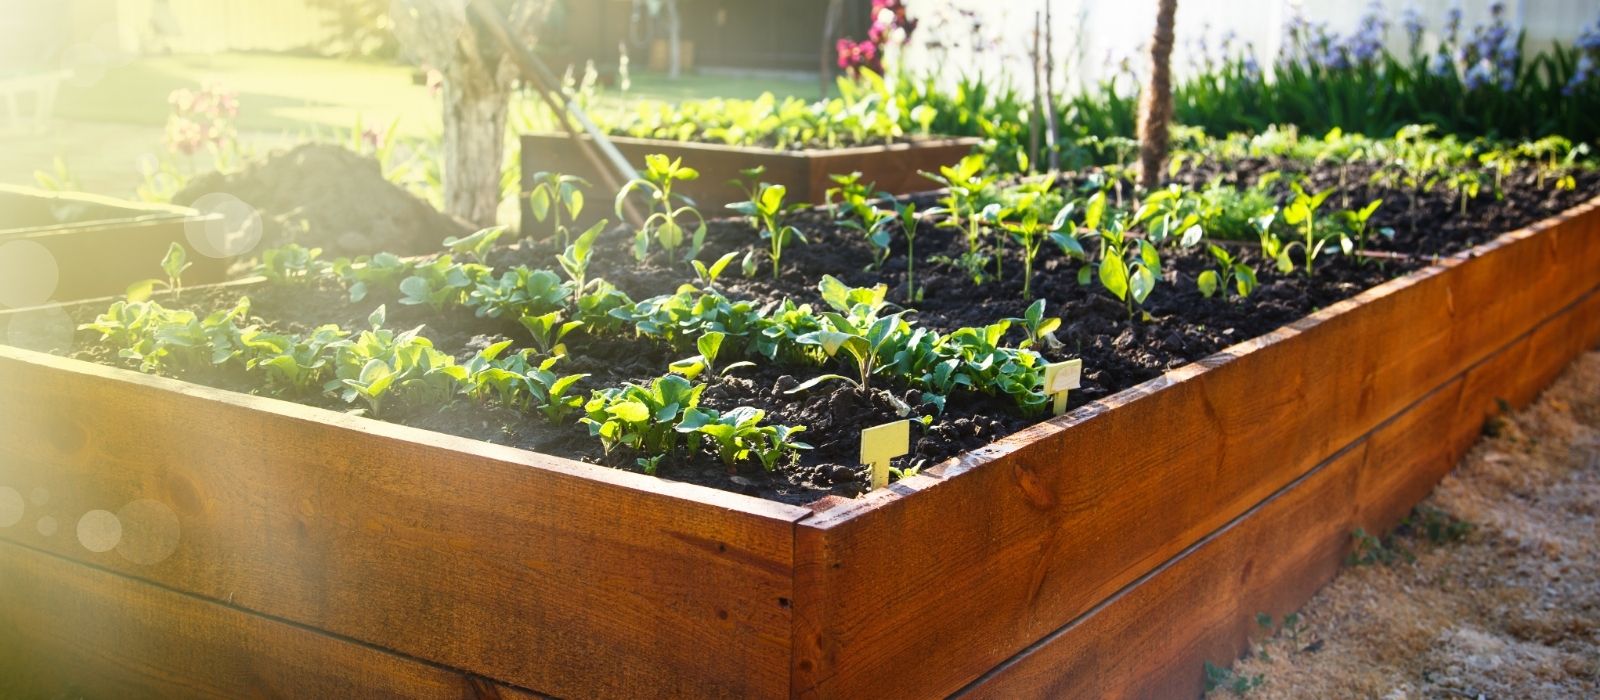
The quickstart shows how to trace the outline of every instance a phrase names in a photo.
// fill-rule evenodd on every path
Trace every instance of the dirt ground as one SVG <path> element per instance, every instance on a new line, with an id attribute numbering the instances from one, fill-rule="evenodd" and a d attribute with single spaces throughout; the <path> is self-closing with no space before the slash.
<path id="1" fill-rule="evenodd" d="M 1487 427 L 1487 434 L 1423 505 L 1437 529 L 1431 538 L 1424 527 L 1395 537 L 1386 547 L 1364 551 L 1393 561 L 1348 567 L 1301 611 L 1293 634 L 1279 631 L 1258 645 L 1230 671 L 1214 671 L 1212 676 L 1223 688 L 1210 697 L 1229 697 L 1235 685 L 1254 686 L 1242 693 L 1249 698 L 1600 698 L 1600 351 L 1583 356 L 1532 406 Z M 1458 520 L 1471 527 L 1450 528 Z"/>

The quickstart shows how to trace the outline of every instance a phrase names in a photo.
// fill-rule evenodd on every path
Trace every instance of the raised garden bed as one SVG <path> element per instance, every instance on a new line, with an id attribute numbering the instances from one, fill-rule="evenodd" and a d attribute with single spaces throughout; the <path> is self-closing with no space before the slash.
<path id="1" fill-rule="evenodd" d="M 1353 523 L 1377 531 L 1401 516 L 1454 461 L 1498 399 L 1522 402 L 1600 335 L 1600 209 L 1593 202 L 1448 258 L 1121 392 L 1128 380 L 1107 374 L 1093 402 L 856 499 L 831 494 L 800 507 L 350 415 L 10 348 L 0 348 L 0 485 L 17 493 L 18 519 L 0 530 L 8 573 L 46 562 L 60 574 L 5 601 L 0 616 L 30 631 L 64 586 L 101 601 L 96 585 L 149 602 L 102 608 L 126 635 L 73 637 L 77 654 L 35 644 L 3 657 L 18 668 L 49 668 L 47 653 L 127 659 L 126 649 L 171 628 L 140 626 L 151 606 L 226 623 L 193 645 L 224 661 L 249 655 L 253 642 L 238 629 L 289 624 L 282 641 L 318 669 L 424 678 L 393 692 L 418 696 L 458 694 L 457 677 L 561 696 L 857 696 L 1174 694 L 1199 688 L 1201 659 L 1231 659 L 1256 611 L 1287 611 L 1332 572 Z M 164 653 L 129 672 L 106 672 L 125 688 L 171 693 L 221 679 L 231 667 Z M 294 674 L 263 660 L 262 676 L 288 695 L 326 690 L 327 674 Z M 96 515 L 82 541 L 71 526 L 93 509 L 123 514 L 123 539 L 104 552 Z M 1288 287 L 1305 300 L 1317 290 Z"/>
<path id="2" fill-rule="evenodd" d="M 678 184 L 678 188 L 710 216 L 739 199 L 739 190 L 727 183 L 741 179 L 743 170 L 764 166 L 763 180 L 787 187 L 791 201 L 823 204 L 827 190 L 834 186 L 829 176 L 838 173 L 862 172 L 864 182 L 875 182 L 878 189 L 897 195 L 928 190 L 931 184 L 919 171 L 936 172 L 940 167 L 954 164 L 973 150 L 980 140 L 975 138 L 928 138 L 893 144 L 810 150 L 784 150 L 616 136 L 611 140 L 630 163 L 641 166 L 646 155 L 659 154 L 681 159 L 701 172 L 697 180 Z M 533 187 L 532 176 L 539 172 L 558 172 L 582 177 L 593 183 L 603 182 L 569 136 L 555 134 L 533 134 L 521 136 L 521 162 L 524 192 Z M 522 220 L 526 229 L 535 225 L 535 218 L 524 200 Z M 591 208 L 595 212 L 606 210 L 604 206 Z"/>
<path id="3" fill-rule="evenodd" d="M 60 276 L 54 300 L 65 301 L 119 294 L 133 282 L 154 277 L 161 271 L 155 264 L 174 242 L 186 245 L 186 226 L 205 227 L 205 222 L 218 220 L 221 215 L 207 215 L 190 208 L 129 202 L 82 193 L 56 193 L 15 186 L 0 186 L 0 245 L 17 240 L 40 244 L 53 256 Z M 185 277 L 193 283 L 219 282 L 224 279 L 231 260 L 194 255 Z"/>

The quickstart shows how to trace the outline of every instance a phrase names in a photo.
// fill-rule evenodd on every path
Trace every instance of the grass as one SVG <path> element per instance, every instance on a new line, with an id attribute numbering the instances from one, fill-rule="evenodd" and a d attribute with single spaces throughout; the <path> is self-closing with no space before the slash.
<path id="1" fill-rule="evenodd" d="M 437 133 L 440 121 L 438 102 L 425 87 L 413 84 L 413 70 L 410 66 L 271 54 L 227 53 L 220 54 L 145 57 L 107 70 L 103 78 L 88 86 L 64 86 L 56 112 L 65 119 L 163 126 L 169 111 L 166 100 L 170 91 L 214 80 L 239 93 L 240 109 L 238 124 L 240 130 L 297 133 L 348 129 L 360 119 L 365 124 L 383 126 L 399 119 L 400 131 L 410 136 Z M 606 91 L 596 108 L 616 109 L 633 100 L 650 99 L 673 101 L 714 97 L 751 98 L 767 91 L 813 98 L 817 90 L 816 81 L 766 77 L 686 76 L 674 82 L 656 74 L 635 74 L 628 97 L 619 99 L 617 92 Z"/>

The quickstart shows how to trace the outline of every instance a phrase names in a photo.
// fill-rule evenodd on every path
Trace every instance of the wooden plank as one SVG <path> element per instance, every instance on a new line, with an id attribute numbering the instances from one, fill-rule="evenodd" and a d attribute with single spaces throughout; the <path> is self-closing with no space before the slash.
<path id="1" fill-rule="evenodd" d="M 806 520 L 798 531 L 795 681 L 798 695 L 946 694 L 1083 612 L 1267 497 L 1456 374 L 1492 353 L 1600 282 L 1600 214 L 1591 203 L 1551 224 L 1516 232 L 1472 254 L 1379 287 L 1282 329 L 968 455 L 959 461 Z"/>
<path id="2" fill-rule="evenodd" d="M 959 694 L 972 697 L 1039 698 L 1193 697 L 1201 691 L 1204 660 L 1226 666 L 1244 650 L 1259 611 L 1279 617 L 1298 608 L 1337 571 L 1355 527 L 1378 533 L 1392 528 L 1457 463 L 1477 438 L 1488 407 L 1499 397 L 1520 405 L 1530 400 L 1576 357 L 1600 340 L 1600 293 L 1596 293 L 1441 387 L 1334 458 L 1181 555 L 989 673 Z"/>
<path id="3" fill-rule="evenodd" d="M 788 689 L 793 522 L 808 510 L 259 397 L 253 397 L 7 348 L 0 350 L 0 486 L 29 497 L 24 520 L 0 530 L 2 538 L 195 594 L 549 694 L 584 697 L 782 695 Z M 91 551 L 77 535 L 77 523 L 96 509 L 127 519 L 129 539 L 110 551 Z M 44 534 L 34 525 L 40 517 L 53 517 L 58 526 Z"/>
<path id="4" fill-rule="evenodd" d="M 0 697 L 172 698 L 319 697 L 452 698 L 535 698 L 532 694 L 188 596 L 9 543 L 0 543 L 0 631 Z"/>

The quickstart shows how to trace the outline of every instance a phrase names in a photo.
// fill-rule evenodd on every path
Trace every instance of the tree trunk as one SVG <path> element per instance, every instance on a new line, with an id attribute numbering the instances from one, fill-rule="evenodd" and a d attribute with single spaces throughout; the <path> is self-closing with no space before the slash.
<path id="1" fill-rule="evenodd" d="M 489 226 L 495 222 L 499 204 L 509 93 L 509 84 L 498 82 L 491 74 L 471 73 L 446 80 L 444 86 L 444 159 L 443 163 L 445 212 L 477 226 Z"/>
<path id="2" fill-rule="evenodd" d="M 676 79 L 681 76 L 681 20 L 677 0 L 665 0 L 664 7 L 668 32 L 669 78 Z"/>
<path id="3" fill-rule="evenodd" d="M 1151 64 L 1149 78 L 1141 97 L 1138 122 L 1138 135 L 1140 142 L 1139 184 L 1146 189 L 1153 188 L 1159 183 L 1164 163 L 1168 155 L 1170 122 L 1172 117 L 1171 54 L 1173 46 L 1176 0 L 1158 0 L 1157 17 L 1150 49 Z"/>
<path id="4" fill-rule="evenodd" d="M 836 58 L 837 49 L 834 42 L 837 34 L 837 26 L 842 10 L 843 0 L 830 0 L 824 15 L 824 29 L 822 39 L 822 49 L 819 69 L 820 95 L 819 99 L 827 99 L 832 85 L 832 72 Z"/>

